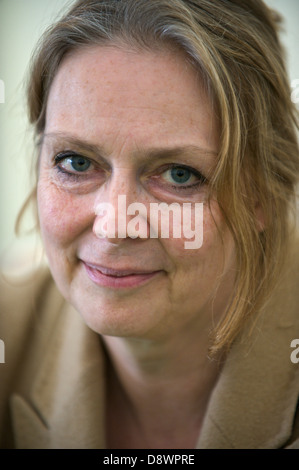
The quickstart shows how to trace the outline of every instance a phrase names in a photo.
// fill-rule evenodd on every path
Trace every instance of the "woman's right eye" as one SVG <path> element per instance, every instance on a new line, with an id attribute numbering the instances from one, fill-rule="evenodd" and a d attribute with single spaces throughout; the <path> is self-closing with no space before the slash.
<path id="1" fill-rule="evenodd" d="M 91 161 L 87 158 L 81 155 L 72 153 L 59 153 L 55 158 L 55 166 L 61 171 L 68 174 L 74 174 L 78 175 L 86 173 L 88 170 L 92 170 L 94 166 Z"/>
<path id="2" fill-rule="evenodd" d="M 54 182 L 60 187 L 69 191 L 72 191 L 78 194 L 84 194 L 93 191 L 101 186 L 106 180 L 109 173 L 109 168 L 102 163 L 96 158 L 90 158 L 71 150 L 65 150 L 55 154 L 51 161 L 52 177 Z"/>

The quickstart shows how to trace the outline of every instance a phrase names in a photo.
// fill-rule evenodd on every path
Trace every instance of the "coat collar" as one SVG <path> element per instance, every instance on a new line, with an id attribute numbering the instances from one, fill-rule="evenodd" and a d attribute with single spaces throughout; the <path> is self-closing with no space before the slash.
<path id="1" fill-rule="evenodd" d="M 270 307 L 260 319 L 256 325 L 250 338 L 244 335 L 238 340 L 232 349 L 225 363 L 218 382 L 212 394 L 201 434 L 197 444 L 198 448 L 272 449 L 284 447 L 291 436 L 299 394 L 299 366 L 291 362 L 290 356 L 291 352 L 290 343 L 298 334 L 299 328 L 298 313 L 296 323 L 292 317 L 298 310 L 297 302 L 292 310 L 284 312 L 282 304 L 278 308 Z"/>
<path id="2" fill-rule="evenodd" d="M 65 305 L 52 332 L 48 348 L 26 397 L 16 393 L 12 398 L 12 411 L 17 448 L 66 448 L 81 449 L 105 448 L 104 428 L 105 378 L 104 357 L 98 335 L 92 331 L 86 326 L 78 313 L 70 305 Z"/>

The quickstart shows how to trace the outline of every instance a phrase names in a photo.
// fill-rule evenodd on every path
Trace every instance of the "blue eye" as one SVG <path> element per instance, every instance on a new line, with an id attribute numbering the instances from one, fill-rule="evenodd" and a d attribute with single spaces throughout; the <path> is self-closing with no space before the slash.
<path id="1" fill-rule="evenodd" d="M 178 187 L 182 186 L 182 188 L 191 186 L 197 183 L 203 183 L 204 177 L 195 170 L 192 170 L 191 168 L 183 166 L 172 166 L 165 171 L 161 174 L 162 178 L 169 183 L 177 185 Z"/>
<path id="2" fill-rule="evenodd" d="M 84 156 L 72 154 L 63 153 L 55 156 L 55 162 L 57 166 L 58 164 L 59 169 L 65 172 L 70 173 L 82 173 L 87 171 L 91 167 L 91 163 L 89 159 L 85 158 Z"/>
<path id="3" fill-rule="evenodd" d="M 183 184 L 188 182 L 192 175 L 191 171 L 189 169 L 180 167 L 176 167 L 178 168 L 172 168 L 170 171 L 170 175 L 174 182 Z"/>
<path id="4" fill-rule="evenodd" d="M 64 164 L 64 166 L 67 162 L 75 171 L 82 172 L 88 170 L 91 164 L 90 161 L 85 158 L 81 156 L 73 156 L 65 159 Z"/>

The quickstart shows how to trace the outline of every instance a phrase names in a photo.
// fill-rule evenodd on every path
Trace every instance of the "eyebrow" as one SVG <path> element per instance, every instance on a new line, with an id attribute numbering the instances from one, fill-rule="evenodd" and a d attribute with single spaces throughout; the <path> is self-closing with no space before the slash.
<path id="1" fill-rule="evenodd" d="M 58 132 L 56 133 L 50 133 L 42 134 L 41 138 L 38 145 L 42 146 L 45 140 L 51 140 L 55 142 L 55 143 L 73 146 L 78 147 L 84 150 L 88 151 L 92 153 L 103 154 L 103 149 L 97 145 L 92 144 L 86 141 L 79 139 L 75 137 L 70 134 L 66 134 Z"/>
<path id="2" fill-rule="evenodd" d="M 170 147 L 155 147 L 141 150 L 141 149 L 136 150 L 136 153 L 145 155 L 147 159 L 178 157 L 182 155 L 199 156 L 197 155 L 215 157 L 219 154 L 216 151 L 192 144 L 187 144 L 179 146 L 181 145 Z M 103 147 L 78 138 L 71 134 L 58 132 L 56 133 L 47 133 L 42 135 L 38 145 L 42 145 L 44 141 L 49 139 L 61 144 L 72 146 L 97 155 L 105 159 L 105 152 Z"/>

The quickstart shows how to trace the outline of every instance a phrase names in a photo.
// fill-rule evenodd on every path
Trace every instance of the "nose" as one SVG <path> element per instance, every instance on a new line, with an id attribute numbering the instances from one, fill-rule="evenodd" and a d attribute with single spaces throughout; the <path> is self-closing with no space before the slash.
<path id="1" fill-rule="evenodd" d="M 99 238 L 105 238 L 115 244 L 120 242 L 125 239 L 148 238 L 150 232 L 147 217 L 147 207 L 145 203 L 140 200 L 142 191 L 138 187 L 138 183 L 132 170 L 123 168 L 114 171 L 104 190 L 100 190 L 96 198 L 94 207 L 95 217 L 93 228 L 94 234 Z"/>

